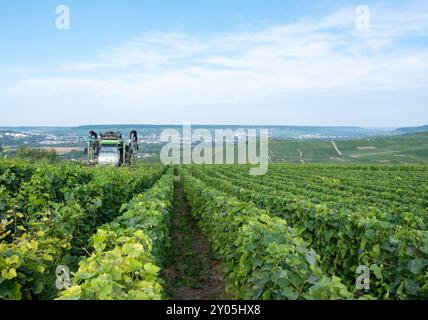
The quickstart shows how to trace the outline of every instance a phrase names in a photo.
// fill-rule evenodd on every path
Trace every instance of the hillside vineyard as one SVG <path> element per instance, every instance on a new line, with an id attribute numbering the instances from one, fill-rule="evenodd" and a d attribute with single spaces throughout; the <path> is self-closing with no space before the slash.
<path id="1" fill-rule="evenodd" d="M 55 164 L 26 162 L 22 160 L 0 160 L 0 299 L 10 300 L 29 299 L 121 299 L 159 300 L 169 298 L 165 288 L 166 254 L 171 246 L 171 224 L 178 185 L 182 188 L 193 220 L 208 244 L 212 255 L 219 264 L 225 283 L 225 295 L 234 299 L 393 299 L 428 299 L 428 165 L 338 165 L 272 164 L 265 176 L 250 176 L 248 165 L 197 165 L 163 166 L 159 164 L 148 164 L 127 168 L 90 167 L 64 162 Z M 57 266 L 67 266 L 70 270 L 71 287 L 58 289 Z M 356 285 L 363 269 L 369 272 L 364 289 Z"/>

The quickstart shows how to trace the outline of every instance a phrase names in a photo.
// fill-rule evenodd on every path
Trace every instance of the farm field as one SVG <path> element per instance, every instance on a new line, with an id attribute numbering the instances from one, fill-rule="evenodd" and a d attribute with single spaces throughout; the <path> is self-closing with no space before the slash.
<path id="1" fill-rule="evenodd" d="M 74 271 L 87 255 L 92 256 L 92 250 L 104 245 L 94 235 L 101 226 L 111 223 L 124 210 L 121 206 L 152 187 L 162 175 L 165 169 L 162 165 L 151 165 L 135 168 L 91 168 L 76 164 L 60 163 L 53 164 L 43 163 L 32 164 L 21 160 L 2 160 L 0 167 L 0 299 L 24 299 L 28 300 L 41 299 L 54 299 L 58 294 L 56 283 L 56 268 L 63 265 Z M 114 241 L 123 239 L 116 235 Z"/>
<path id="2" fill-rule="evenodd" d="M 157 164 L 146 164 L 128 168 L 91 167 L 65 162 L 54 163 L 32 163 L 21 160 L 1 160 L 0 168 L 0 299 L 8 300 L 69 299 L 78 300 L 107 299 L 119 300 L 202 299 L 381 299 L 428 299 L 428 165 L 346 165 L 272 164 L 265 176 L 250 176 L 246 165 L 197 165 L 168 167 Z M 356 278 L 362 265 L 370 272 L 369 289 L 356 288 Z M 58 287 L 58 266 L 67 266 L 71 272 L 69 287 Z"/>
<path id="3" fill-rule="evenodd" d="M 281 163 L 318 163 L 341 164 L 345 163 L 352 164 L 358 163 L 365 164 L 412 164 L 426 162 L 428 158 L 428 136 L 427 132 L 407 134 L 394 136 L 353 139 L 344 139 L 328 141 L 308 141 L 286 140 L 273 140 L 269 142 L 269 155 L 272 162 Z"/>
<path id="4" fill-rule="evenodd" d="M 272 163 L 327 164 L 392 164 L 396 165 L 401 164 L 418 164 L 428 162 L 428 132 L 422 132 L 420 133 L 412 133 L 388 136 L 377 136 L 355 139 L 334 139 L 330 140 L 322 139 L 303 140 L 295 139 L 277 139 L 273 138 L 269 140 L 269 158 Z M 160 162 L 159 154 L 163 144 L 153 145 L 148 144 L 143 146 L 143 150 L 147 153 L 147 162 Z"/>

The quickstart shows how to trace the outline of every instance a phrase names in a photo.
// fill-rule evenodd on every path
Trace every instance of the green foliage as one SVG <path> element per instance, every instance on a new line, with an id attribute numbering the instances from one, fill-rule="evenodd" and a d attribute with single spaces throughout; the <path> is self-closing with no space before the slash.
<path id="1" fill-rule="evenodd" d="M 65 261 L 64 253 L 69 247 L 69 243 L 66 239 L 62 239 L 51 237 L 46 237 L 46 234 L 41 230 L 34 233 L 26 233 L 19 237 L 12 243 L 0 243 L 0 268 L 1 272 L 0 279 L 0 299 L 11 300 L 18 300 L 24 298 L 31 299 L 33 295 L 38 295 L 45 291 L 50 289 L 48 284 L 55 281 L 52 273 L 48 272 L 47 268 L 52 265 L 59 265 Z"/>
<path id="2" fill-rule="evenodd" d="M 1 216 L 0 233 L 0 299 L 30 299 L 35 297 L 44 299 L 54 297 L 57 293 L 55 286 L 55 270 L 57 266 L 63 264 L 73 267 L 85 252 L 89 239 L 99 225 L 112 220 L 119 214 L 121 206 L 136 194 L 151 186 L 162 174 L 163 170 L 162 166 L 115 169 L 116 168 L 86 168 L 79 165 L 66 163 L 51 164 L 39 163 L 34 165 L 30 178 L 25 176 L 15 185 L 14 179 L 2 181 L 13 181 L 0 187 L 0 212 Z M 3 172 L 11 176 L 11 170 Z M 0 170 L 4 164 L 0 162 Z M 20 163 L 15 159 L 13 163 Z"/>
<path id="3" fill-rule="evenodd" d="M 41 161 L 56 162 L 60 159 L 58 155 L 55 151 L 47 150 L 39 148 L 19 147 L 16 153 L 16 157 L 27 160 L 34 161 Z"/>
<path id="4" fill-rule="evenodd" d="M 0 160 L 0 185 L 6 188 L 10 192 L 14 195 L 19 189 L 22 183 L 30 179 L 35 169 L 35 167 L 26 161 L 2 160 Z"/>
<path id="5" fill-rule="evenodd" d="M 192 208 L 192 214 L 209 242 L 225 274 L 229 293 L 239 299 L 428 299 L 428 167 L 424 165 L 390 166 L 366 165 L 271 165 L 268 174 L 260 177 L 248 175 L 249 166 L 190 166 L 180 168 L 185 190 Z M 31 161 L 16 158 L 0 161 L 0 299 L 50 299 L 59 295 L 55 285 L 55 270 L 58 265 L 68 265 L 73 272 L 73 286 L 60 294 L 58 299 L 164 299 L 163 281 L 159 273 L 163 265 L 165 249 L 169 246 L 169 235 L 173 188 L 172 170 L 165 174 L 165 167 L 147 164 L 131 168 L 89 167 L 65 162 Z M 366 291 L 355 289 L 356 270 L 362 264 L 370 269 L 370 289 Z"/>
<path id="6" fill-rule="evenodd" d="M 173 192 L 173 180 L 171 174 L 165 174 L 152 188 L 142 195 L 138 195 L 122 208 L 123 214 L 110 223 L 99 228 L 91 241 L 94 251 L 91 256 L 82 260 L 79 267 L 73 278 L 74 285 L 61 293 L 59 299 L 64 300 L 110 299 L 131 300 L 135 299 L 144 300 L 160 300 L 163 296 L 162 280 L 159 275 L 160 268 L 165 250 L 169 240 L 169 225 Z"/>
<path id="7" fill-rule="evenodd" d="M 272 214 L 283 218 L 300 231 L 302 236 L 313 249 L 322 254 L 320 259 L 322 268 L 328 272 L 330 276 L 339 276 L 355 296 L 367 293 L 355 290 L 355 271 L 360 264 L 370 267 L 372 274 L 369 294 L 380 299 L 401 299 L 428 298 L 427 250 L 428 234 L 426 230 L 427 222 L 426 182 L 427 172 L 426 167 L 390 167 L 368 166 L 354 167 L 312 166 L 274 166 L 266 177 L 248 177 L 237 167 L 210 167 L 202 168 L 193 166 L 190 171 L 204 182 L 237 197 L 246 202 L 252 202 L 260 208 L 266 209 Z M 368 206 L 367 202 L 373 202 L 372 206 Z"/>
<path id="8" fill-rule="evenodd" d="M 269 216 L 267 212 L 257 209 L 252 203 L 244 203 L 223 193 L 206 186 L 200 181 L 191 177 L 184 168 L 182 172 L 185 189 L 192 207 L 192 213 L 197 219 L 202 230 L 209 240 L 214 251 L 222 261 L 223 272 L 227 275 L 227 288 L 237 299 L 308 299 L 312 298 L 339 299 L 348 299 L 352 297 L 343 284 L 336 279 L 329 279 L 320 268 L 318 255 L 310 249 L 295 229 L 291 228 L 283 219 Z M 317 290 L 311 288 L 317 285 Z"/>
<path id="9" fill-rule="evenodd" d="M 154 264 L 151 255 L 152 242 L 144 232 L 138 230 L 128 236 L 124 235 L 120 232 L 108 231 L 100 231 L 94 237 L 96 240 L 96 245 L 95 252 L 88 258 L 81 261 L 79 269 L 73 279 L 76 284 L 61 293 L 60 300 L 93 300 L 97 299 L 106 300 L 120 299 L 121 300 L 148 300 L 161 299 L 162 295 L 162 288 L 158 273 L 160 269 Z M 106 240 L 108 239 L 113 242 L 114 246 L 107 250 Z"/>

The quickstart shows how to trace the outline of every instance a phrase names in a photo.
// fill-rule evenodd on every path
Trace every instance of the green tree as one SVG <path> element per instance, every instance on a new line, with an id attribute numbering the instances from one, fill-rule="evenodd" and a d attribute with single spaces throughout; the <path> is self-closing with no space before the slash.
<path id="1" fill-rule="evenodd" d="M 35 161 L 42 161 L 55 162 L 59 160 L 59 158 L 58 154 L 54 151 L 36 148 L 23 147 L 19 147 L 16 153 L 16 155 L 18 158 L 30 160 Z"/>

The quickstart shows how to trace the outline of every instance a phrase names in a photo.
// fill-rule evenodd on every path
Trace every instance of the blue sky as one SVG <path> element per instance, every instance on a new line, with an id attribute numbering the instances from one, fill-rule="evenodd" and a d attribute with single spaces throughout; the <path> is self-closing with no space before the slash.
<path id="1" fill-rule="evenodd" d="M 0 126 L 33 125 L 69 125 L 115 123 L 179 123 L 186 121 L 203 124 L 344 125 L 377 126 L 388 127 L 422 125 L 428 122 L 428 1 L 270 1 L 217 0 L 209 1 L 97 1 L 41 1 L 19 0 L 11 2 L 2 1 L 0 5 Z M 56 7 L 62 3 L 70 8 L 71 30 L 56 29 Z M 369 29 L 358 31 L 356 7 L 365 4 L 371 12 Z"/>

